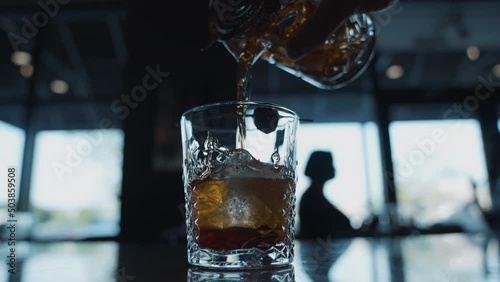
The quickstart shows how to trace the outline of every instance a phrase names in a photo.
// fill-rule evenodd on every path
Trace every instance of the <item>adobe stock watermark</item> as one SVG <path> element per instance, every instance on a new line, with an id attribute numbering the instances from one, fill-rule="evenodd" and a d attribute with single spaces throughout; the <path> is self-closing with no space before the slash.
<path id="1" fill-rule="evenodd" d="M 233 12 L 237 10 L 241 4 L 242 4 L 243 0 L 210 0 L 209 4 L 209 8 L 214 10 L 216 12 L 217 16 L 220 21 L 224 21 L 226 18 L 226 14 L 229 12 Z"/>
<path id="2" fill-rule="evenodd" d="M 376 35 L 378 35 L 382 29 L 387 27 L 388 26 L 389 26 L 392 21 L 393 16 L 400 14 L 404 11 L 404 7 L 403 6 L 399 0 L 397 0 L 392 2 L 389 7 L 383 10 L 376 12 L 370 14 L 370 15 L 373 19 L 375 27 L 375 31 Z"/>
<path id="3" fill-rule="evenodd" d="M 418 167 L 422 165 L 426 162 L 427 158 L 431 157 L 435 152 L 437 147 L 441 144 L 445 143 L 448 138 L 448 136 L 442 128 L 436 128 L 431 132 L 431 136 L 427 138 L 414 140 L 414 144 L 415 144 L 417 148 L 411 151 L 407 156 L 408 157 L 398 156 L 397 158 L 399 162 L 398 176 L 402 178 L 409 178 L 415 171 Z"/>
<path id="4" fill-rule="evenodd" d="M 452 119 L 457 121 L 452 127 L 453 131 L 459 129 L 463 123 L 463 119 L 470 118 L 479 108 L 481 103 L 483 103 L 493 95 L 496 91 L 496 87 L 500 87 L 500 81 L 494 81 L 492 73 L 488 77 L 481 76 L 477 77 L 478 83 L 473 94 L 468 96 L 460 103 L 456 103 L 449 107 L 443 114 L 442 119 L 447 120 Z M 399 162 L 398 169 L 395 169 L 399 178 L 404 180 L 408 178 L 433 155 L 438 147 L 445 143 L 449 138 L 448 132 L 441 128 L 435 128 L 427 138 L 413 141 L 417 148 L 410 152 L 407 157 L 397 156 Z M 394 176 L 391 172 L 387 172 L 385 176 L 392 190 L 394 187 Z"/>
<path id="5" fill-rule="evenodd" d="M 73 147 L 68 145 L 65 148 L 66 153 L 63 162 L 55 161 L 52 162 L 51 167 L 59 182 L 62 183 L 66 174 L 71 173 L 84 161 L 85 157 L 89 156 L 97 146 L 101 145 L 104 139 L 104 132 L 115 127 L 111 119 L 107 118 L 102 118 L 99 123 L 99 128 L 97 132 L 88 134 Z M 113 101 L 110 107 L 112 112 L 120 115 L 120 120 L 125 120 L 129 115 L 132 109 L 136 109 L 142 101 L 146 100 L 150 92 L 158 88 L 165 78 L 169 76 L 169 72 L 162 72 L 158 63 L 154 69 L 149 65 L 145 69 L 147 73 L 142 80 L 142 84 L 132 88 L 130 94 L 121 94 L 120 98 Z"/>
<path id="6" fill-rule="evenodd" d="M 72 0 L 40 0 L 37 2 L 40 10 L 34 13 L 30 18 L 26 17 L 22 17 L 21 20 L 23 24 L 21 28 L 21 35 L 11 32 L 8 33 L 8 37 L 12 47 L 16 51 L 20 51 L 19 47 L 23 44 L 28 44 L 30 40 L 37 36 L 39 29 L 45 27 L 49 23 L 50 19 L 54 17 L 59 13 L 61 6 L 67 4 Z"/>
<path id="7" fill-rule="evenodd" d="M 500 87 L 500 81 L 493 81 L 493 76 L 491 73 L 488 77 L 478 76 L 478 83 L 475 89 L 474 95 L 470 95 L 465 98 L 462 103 L 456 103 L 446 111 L 443 115 L 443 119 L 457 119 L 457 123 L 452 127 L 455 129 L 459 128 L 462 123 L 462 119 L 465 119 L 471 117 L 473 112 L 478 111 L 480 104 L 490 98 L 492 94 L 496 93 L 496 87 Z"/>
<path id="8" fill-rule="evenodd" d="M 148 74 L 143 77 L 142 81 L 142 85 L 138 85 L 132 88 L 130 94 L 121 94 L 120 98 L 113 101 L 111 105 L 111 109 L 113 113 L 120 114 L 119 118 L 122 120 L 126 119 L 129 116 L 131 109 L 136 109 L 140 103 L 146 99 L 148 95 L 148 91 L 151 91 L 157 88 L 170 74 L 169 72 L 162 72 L 158 63 L 153 70 L 152 66 L 147 66 L 145 69 Z"/>

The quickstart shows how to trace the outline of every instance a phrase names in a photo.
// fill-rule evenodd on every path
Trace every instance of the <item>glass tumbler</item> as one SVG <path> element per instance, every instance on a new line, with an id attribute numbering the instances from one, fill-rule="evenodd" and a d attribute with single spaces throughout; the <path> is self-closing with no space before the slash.
<path id="1" fill-rule="evenodd" d="M 222 269 L 263 268 L 289 265 L 293 259 L 295 203 L 296 165 L 296 134 L 299 122 L 297 114 L 290 110 L 273 104 L 257 102 L 239 102 L 235 101 L 205 105 L 194 108 L 184 113 L 181 119 L 181 131 L 183 146 L 183 176 L 185 193 L 188 261 L 191 265 Z"/>

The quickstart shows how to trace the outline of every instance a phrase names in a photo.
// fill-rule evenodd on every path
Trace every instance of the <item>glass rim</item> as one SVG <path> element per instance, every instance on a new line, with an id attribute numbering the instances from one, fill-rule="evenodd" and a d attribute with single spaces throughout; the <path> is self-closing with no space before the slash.
<path id="1" fill-rule="evenodd" d="M 299 119 L 299 115 L 294 111 L 280 105 L 268 102 L 256 101 L 224 101 L 222 102 L 218 102 L 205 104 L 194 107 L 186 111 L 182 115 L 182 117 L 186 117 L 193 114 L 197 113 L 214 108 L 219 107 L 234 105 L 247 105 L 265 107 L 276 109 L 287 113 L 293 116 L 294 118 Z"/>

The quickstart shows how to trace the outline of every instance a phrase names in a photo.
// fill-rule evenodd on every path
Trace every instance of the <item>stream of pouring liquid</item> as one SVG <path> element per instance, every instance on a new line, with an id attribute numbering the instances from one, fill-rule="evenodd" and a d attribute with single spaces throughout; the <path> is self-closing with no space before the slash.
<path id="1" fill-rule="evenodd" d="M 244 102 L 249 101 L 251 92 L 251 87 L 250 87 L 252 72 L 252 61 L 240 60 L 238 64 L 237 79 L 237 102 Z M 237 110 L 237 118 L 238 116 L 237 125 L 237 133 L 236 148 L 243 149 L 246 135 L 246 124 L 245 120 L 247 107 L 244 105 L 238 105 Z"/>
<path id="2" fill-rule="evenodd" d="M 240 101 L 244 102 L 245 101 L 249 101 L 251 92 L 251 87 L 250 87 L 252 75 L 252 68 L 253 66 L 251 62 L 243 61 L 242 61 L 238 63 L 237 82 L 237 100 Z"/>
<path id="3" fill-rule="evenodd" d="M 238 48 L 240 41 L 230 43 L 238 53 L 233 53 L 237 59 L 238 64 L 237 75 L 237 102 L 246 102 L 250 100 L 251 90 L 252 71 L 253 65 L 271 45 L 271 44 L 263 38 L 268 26 L 261 26 L 259 27 L 255 27 L 253 31 L 245 36 L 245 43 L 243 49 Z M 246 116 L 247 106 L 243 104 L 238 106 L 238 115 L 236 148 L 243 149 L 246 135 L 246 125 L 245 120 Z"/>

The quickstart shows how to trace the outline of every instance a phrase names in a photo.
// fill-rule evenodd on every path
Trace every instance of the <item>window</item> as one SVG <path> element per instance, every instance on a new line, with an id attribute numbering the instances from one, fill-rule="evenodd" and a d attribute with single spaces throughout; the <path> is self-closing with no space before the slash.
<path id="1" fill-rule="evenodd" d="M 30 203 L 35 220 L 33 235 L 39 238 L 76 239 L 99 236 L 116 236 L 119 232 L 120 206 L 119 196 L 121 189 L 123 149 L 123 131 L 114 129 L 100 130 L 46 131 L 39 132 L 36 137 Z"/>
<path id="2" fill-rule="evenodd" d="M 431 120 L 429 121 L 404 121 L 392 122 L 389 129 L 390 133 L 393 157 L 397 198 L 401 218 L 408 222 L 413 222 L 419 227 L 428 227 L 440 223 L 445 223 L 464 228 L 469 231 L 481 231 L 484 227 L 477 201 L 484 208 L 491 204 L 491 198 L 489 194 L 488 178 L 479 122 L 475 120 Z"/>
<path id="3" fill-rule="evenodd" d="M 379 212 L 383 204 L 383 192 L 380 161 L 380 154 L 378 142 L 378 130 L 376 124 L 370 122 L 365 124 L 361 123 L 332 123 L 302 124 L 298 132 L 297 151 L 298 168 L 297 199 L 298 206 L 302 195 L 310 185 L 310 180 L 304 173 L 310 154 L 318 150 L 328 151 L 332 153 L 336 174 L 335 178 L 325 183 L 324 196 L 341 211 L 349 217 L 353 226 L 358 227 L 370 214 Z M 298 217 L 296 222 L 300 225 Z"/>
<path id="4" fill-rule="evenodd" d="M 0 121 L 0 171 L 0 180 L 5 180 L 1 183 L 6 183 L 6 174 L 9 167 L 16 167 L 16 180 L 17 182 L 16 197 L 19 198 L 19 190 L 21 178 L 23 153 L 25 140 L 25 131 L 6 122 Z M 7 218 L 6 219 L 7 213 L 6 211 L 7 207 L 7 194 L 4 190 L 0 195 L 0 222 L 6 222 Z"/>

